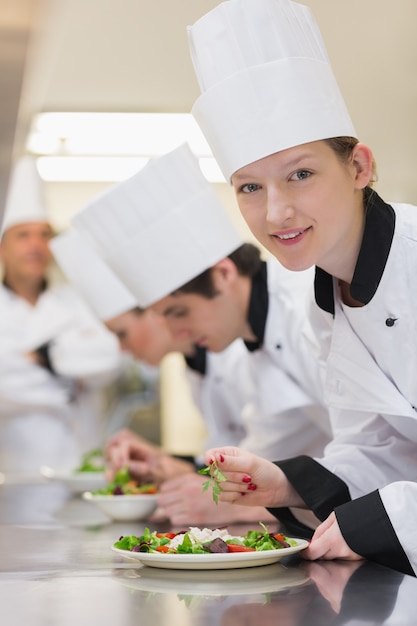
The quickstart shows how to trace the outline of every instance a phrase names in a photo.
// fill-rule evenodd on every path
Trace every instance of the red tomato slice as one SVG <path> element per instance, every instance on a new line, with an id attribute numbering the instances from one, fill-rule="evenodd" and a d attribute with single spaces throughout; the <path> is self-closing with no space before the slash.
<path id="1" fill-rule="evenodd" d="M 228 551 L 231 552 L 251 552 L 256 551 L 255 549 L 247 546 L 245 546 L 238 544 L 234 544 L 228 543 Z"/>
<path id="2" fill-rule="evenodd" d="M 171 532 L 167 532 L 165 533 L 156 533 L 156 537 L 161 538 L 166 538 L 173 539 L 176 535 L 176 533 Z"/>
<path id="3" fill-rule="evenodd" d="M 156 549 L 157 552 L 166 553 L 168 553 L 169 549 L 170 548 L 166 545 L 161 545 L 163 546 L 158 546 Z"/>

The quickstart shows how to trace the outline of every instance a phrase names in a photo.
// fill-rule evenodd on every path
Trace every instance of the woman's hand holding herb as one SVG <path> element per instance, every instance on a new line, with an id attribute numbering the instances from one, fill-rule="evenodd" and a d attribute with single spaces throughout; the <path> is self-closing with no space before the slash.
<path id="1" fill-rule="evenodd" d="M 228 446 L 229 447 L 211 449 L 204 455 L 207 466 L 203 471 L 210 476 L 207 487 L 213 487 L 213 498 L 219 501 L 251 506 L 277 507 L 284 506 L 304 506 L 301 500 L 288 482 L 282 470 L 271 462 L 239 448 Z"/>

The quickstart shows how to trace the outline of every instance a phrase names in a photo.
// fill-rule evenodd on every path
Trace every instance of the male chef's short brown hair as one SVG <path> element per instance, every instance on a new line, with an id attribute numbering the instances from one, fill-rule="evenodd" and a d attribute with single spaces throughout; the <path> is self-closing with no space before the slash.
<path id="1" fill-rule="evenodd" d="M 250 243 L 244 243 L 227 257 L 232 260 L 235 265 L 240 275 L 252 278 L 260 269 L 262 263 L 260 250 L 254 245 Z M 219 293 L 215 288 L 212 277 L 212 268 L 209 268 L 174 292 L 173 291 L 172 295 L 188 293 L 198 294 L 208 299 L 212 299 Z"/>

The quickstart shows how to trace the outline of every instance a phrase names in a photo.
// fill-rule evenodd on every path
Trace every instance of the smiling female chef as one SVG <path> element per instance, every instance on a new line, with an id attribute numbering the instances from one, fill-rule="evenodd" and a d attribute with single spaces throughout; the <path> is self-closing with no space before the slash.
<path id="1" fill-rule="evenodd" d="M 273 501 L 263 503 L 275 507 L 299 506 L 311 509 L 319 520 L 324 520 L 338 505 L 385 486 L 384 508 L 379 494 L 371 496 L 371 505 L 386 523 L 391 506 L 402 508 L 404 485 L 385 487 L 393 481 L 417 481 L 417 472 L 417 209 L 409 205 L 388 205 L 370 188 L 374 175 L 371 149 L 357 141 L 354 129 L 330 67 L 321 35 L 309 8 L 288 0 L 231 0 L 218 6 L 189 28 L 191 54 L 202 93 L 192 109 L 226 177 L 233 184 L 241 212 L 256 237 L 288 269 L 298 271 L 316 265 L 315 294 L 311 315 L 320 338 L 326 400 L 330 408 L 334 439 L 319 460 L 303 457 L 278 463 Z M 233 451 L 234 458 L 225 454 L 221 470 L 236 472 L 224 486 L 226 501 L 242 501 L 242 473 L 249 473 L 247 454 Z M 384 538 L 392 545 L 399 542 L 388 520 L 388 526 L 379 523 L 370 530 L 374 540 L 385 527 Z M 243 497 L 245 504 L 260 500 L 256 489 Z M 278 509 L 279 517 L 294 521 L 290 510 Z M 406 547 L 411 535 L 405 531 L 401 540 Z M 206 459 L 219 457 L 219 451 L 210 450 Z M 356 511 L 356 525 L 365 518 Z M 360 500 L 368 514 L 367 500 Z M 391 518 L 395 526 L 400 515 Z M 410 506 L 417 510 L 417 499 Z"/>

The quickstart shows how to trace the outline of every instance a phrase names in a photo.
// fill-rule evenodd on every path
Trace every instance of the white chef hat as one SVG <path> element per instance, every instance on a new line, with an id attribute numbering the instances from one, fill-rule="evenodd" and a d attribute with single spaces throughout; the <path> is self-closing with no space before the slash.
<path id="1" fill-rule="evenodd" d="M 21 158 L 16 164 L 11 177 L 6 203 L 5 213 L 2 228 L 2 234 L 11 227 L 19 224 L 31 222 L 49 222 L 49 218 L 47 214 L 42 181 L 37 170 L 35 158 L 28 155 Z"/>
<path id="2" fill-rule="evenodd" d="M 94 248 L 88 242 L 82 234 L 72 229 L 53 238 L 49 244 L 54 257 L 69 281 L 78 289 L 84 299 L 100 320 L 105 321 L 109 320 L 136 307 L 137 303 L 134 297 L 117 277 Z"/>
<path id="3" fill-rule="evenodd" d="M 188 145 L 184 144 L 170 153 L 150 161 L 143 169 L 130 179 L 116 185 L 93 201 L 73 218 L 73 224 L 78 230 L 88 233 L 106 261 L 135 297 L 139 306 L 145 308 L 174 291 L 234 251 L 242 244 L 242 240 L 208 181 L 204 177 L 197 162 Z"/>
<path id="4" fill-rule="evenodd" d="M 278 151 L 313 141 L 340 136 L 357 136 L 331 68 L 319 29 L 309 8 L 289 0 L 228 0 L 209 12 L 188 29 L 191 56 L 202 93 L 195 103 L 192 112 L 203 132 L 227 180 L 241 167 Z"/>

